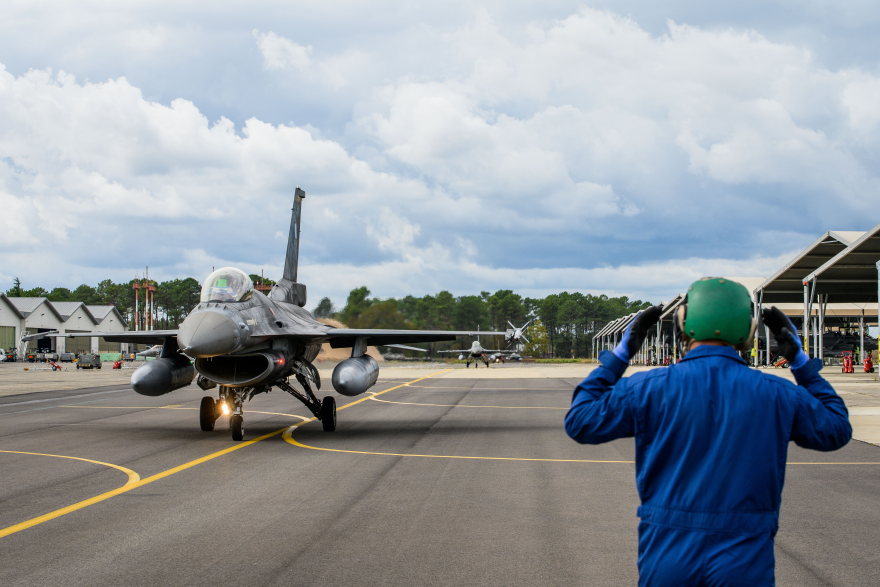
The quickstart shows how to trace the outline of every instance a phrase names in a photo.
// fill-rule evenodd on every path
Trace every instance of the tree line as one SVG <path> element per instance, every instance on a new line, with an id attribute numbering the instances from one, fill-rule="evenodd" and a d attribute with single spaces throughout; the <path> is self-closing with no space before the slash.
<path id="1" fill-rule="evenodd" d="M 522 297 L 511 290 L 500 290 L 493 293 L 484 291 L 477 295 L 455 296 L 447 291 L 421 297 L 408 296 L 398 299 L 370 298 L 370 291 L 365 285 L 350 291 L 344 308 L 337 310 L 329 298 L 323 298 L 314 310 L 316 317 L 333 318 L 353 328 L 476 330 L 504 331 L 512 325 L 519 327 L 532 320 L 525 333 L 530 342 L 523 351 L 528 355 L 567 358 L 579 358 L 592 356 L 592 337 L 610 321 L 651 306 L 650 302 L 631 300 L 626 296 L 612 297 L 598 295 L 564 292 L 541 298 Z M 470 342 L 455 341 L 422 346 L 435 350 L 469 347 Z M 502 348 L 503 338 L 492 341 L 494 348 Z"/>
<path id="2" fill-rule="evenodd" d="M 138 292 L 138 324 L 140 329 L 144 329 L 145 319 L 145 279 L 133 280 L 128 282 L 116 283 L 109 279 L 101 281 L 96 287 L 83 284 L 72 290 L 61 287 L 55 288 L 50 291 L 38 286 L 30 289 L 22 287 L 20 280 L 16 277 L 11 288 L 5 292 L 8 297 L 44 297 L 53 302 L 82 302 L 88 305 L 114 305 L 129 324 L 131 329 L 135 329 L 135 293 L 134 284 L 137 280 L 142 287 Z M 148 284 L 154 286 L 152 314 L 154 329 L 174 329 L 199 302 L 201 284 L 192 277 L 161 282 L 150 280 Z"/>
<path id="3" fill-rule="evenodd" d="M 592 356 L 592 337 L 611 320 L 650 306 L 650 302 L 620 297 L 564 292 L 541 298 L 522 297 L 511 290 L 499 290 L 494 293 L 483 291 L 478 295 L 455 296 L 446 290 L 433 295 L 381 299 L 373 297 L 367 286 L 351 290 L 343 308 L 337 310 L 329 298 L 321 299 L 314 310 L 315 317 L 336 319 L 351 328 L 464 330 L 504 331 L 512 324 L 518 327 L 532 320 L 525 333 L 530 342 L 523 351 L 528 355 L 567 358 Z M 78 301 L 90 305 L 115 305 L 134 330 L 135 281 L 116 283 L 108 279 L 93 287 L 85 283 L 74 289 L 58 288 L 48 291 L 41 287 L 25 289 L 16 277 L 13 287 L 5 293 L 11 297 L 45 297 L 52 301 Z M 190 277 L 161 282 L 149 281 L 154 288 L 152 316 L 155 328 L 174 329 L 199 302 L 201 284 Z M 467 347 L 471 342 L 458 340 L 421 346 L 432 351 Z M 139 326 L 144 327 L 144 289 L 139 292 Z M 275 282 L 252 274 L 254 284 L 271 286 Z M 490 341 L 484 340 L 484 346 L 503 347 L 503 338 Z"/>

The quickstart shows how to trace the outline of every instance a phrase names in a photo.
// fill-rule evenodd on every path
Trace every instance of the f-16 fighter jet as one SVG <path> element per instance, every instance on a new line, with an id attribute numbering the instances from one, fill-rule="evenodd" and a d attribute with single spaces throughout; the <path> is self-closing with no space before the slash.
<path id="1" fill-rule="evenodd" d="M 229 423 L 233 440 L 243 440 L 243 403 L 256 395 L 278 388 L 298 399 L 321 421 L 325 431 L 336 430 L 336 404 L 332 395 L 319 400 L 315 394 L 322 382 L 313 362 L 325 341 L 333 348 L 352 348 L 351 356 L 337 365 L 332 374 L 332 385 L 337 392 L 348 397 L 362 394 L 376 383 L 379 373 L 377 361 L 365 354 L 368 346 L 455 340 L 458 336 L 503 335 L 503 332 L 427 331 L 335 328 L 317 321 L 306 309 L 306 286 L 297 281 L 301 210 L 305 192 L 297 186 L 295 195 L 283 277 L 267 295 L 255 290 L 248 274 L 232 267 L 219 268 L 204 280 L 199 304 L 191 311 L 177 330 L 144 331 L 117 333 L 89 333 L 84 336 L 101 336 L 107 341 L 161 345 L 158 359 L 147 362 L 134 372 L 131 379 L 132 389 L 142 395 L 159 396 L 189 385 L 198 373 L 197 384 L 205 391 L 219 386 L 218 401 L 208 395 L 202 399 L 200 410 L 201 430 L 210 431 L 221 414 L 230 414 Z M 74 334 L 57 334 L 53 336 L 83 336 Z"/>
<path id="2" fill-rule="evenodd" d="M 516 351 L 508 350 L 501 350 L 483 349 L 479 341 L 473 341 L 470 349 L 466 351 L 454 350 L 446 350 L 436 351 L 439 353 L 460 353 L 458 359 L 466 361 L 466 368 L 468 369 L 472 361 L 477 369 L 478 365 L 478 361 L 482 361 L 488 369 L 490 361 L 495 360 L 498 356 L 502 356 L 516 353 Z"/>

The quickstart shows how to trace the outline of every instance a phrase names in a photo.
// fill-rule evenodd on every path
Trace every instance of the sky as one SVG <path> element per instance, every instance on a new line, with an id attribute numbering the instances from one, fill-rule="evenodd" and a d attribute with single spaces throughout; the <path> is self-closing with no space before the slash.
<path id="1" fill-rule="evenodd" d="M 768 276 L 826 230 L 866 230 L 877 224 L 880 180 L 880 3 L 864 1 L 832 2 L 780 0 L 721 2 L 627 0 L 467 2 L 110 2 L 3 2 L 0 13 L 0 290 L 19 277 L 24 287 L 74 287 L 108 278 L 127 282 L 148 265 L 153 279 L 207 276 L 213 267 L 232 266 L 277 279 L 282 271 L 293 192 L 297 184 L 305 190 L 299 279 L 309 287 L 310 308 L 324 295 L 341 305 L 352 288 L 367 284 L 375 297 L 433 294 L 445 289 L 458 296 L 506 288 L 531 297 L 567 290 L 663 301 L 705 275 Z"/>

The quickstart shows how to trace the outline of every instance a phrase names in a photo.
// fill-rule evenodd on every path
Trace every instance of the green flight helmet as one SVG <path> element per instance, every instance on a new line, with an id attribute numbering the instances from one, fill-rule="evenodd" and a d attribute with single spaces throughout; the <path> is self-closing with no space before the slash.
<path id="1" fill-rule="evenodd" d="M 696 341 L 713 340 L 720 340 L 735 346 L 739 350 L 746 350 L 751 346 L 754 333 L 754 322 L 751 312 L 751 298 L 748 291 L 743 285 L 725 278 L 711 277 L 694 282 L 688 289 L 685 312 L 678 323 L 684 335 Z"/>

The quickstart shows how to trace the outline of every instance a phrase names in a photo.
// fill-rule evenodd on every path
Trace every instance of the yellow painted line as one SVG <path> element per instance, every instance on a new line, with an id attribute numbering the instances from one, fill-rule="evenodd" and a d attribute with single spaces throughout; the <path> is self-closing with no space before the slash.
<path id="1" fill-rule="evenodd" d="M 442 407 L 483 408 L 516 409 L 536 409 L 559 410 L 567 410 L 570 408 L 564 407 L 544 407 L 538 406 L 534 407 L 524 406 L 494 406 L 472 405 L 458 405 L 438 404 L 422 403 L 400 402 L 378 399 L 371 397 L 374 401 L 392 404 L 409 405 L 421 406 Z"/>
<path id="2" fill-rule="evenodd" d="M 597 463 L 620 464 L 635 464 L 635 461 L 599 460 L 557 459 L 528 458 L 514 457 L 496 457 L 474 456 L 417 454 L 407 453 L 393 453 L 336 449 L 317 447 L 304 444 L 292 438 L 292 432 L 302 424 L 288 428 L 282 436 L 289 443 L 300 447 L 315 450 L 342 453 L 404 457 L 434 458 L 449 459 L 481 460 L 510 461 L 564 462 L 569 463 Z"/>
<path id="3" fill-rule="evenodd" d="M 482 387 L 478 388 L 465 386 L 424 386 L 405 384 L 408 387 L 424 389 L 465 389 L 475 391 L 503 391 L 514 390 L 537 391 L 563 391 L 570 392 L 574 390 L 574 387 L 560 388 L 526 388 L 500 387 L 496 388 L 488 387 Z"/>
<path id="4" fill-rule="evenodd" d="M 89 459 L 78 457 L 62 455 L 28 452 L 20 451 L 0 450 L 0 453 L 40 456 L 77 460 L 100 465 L 116 469 L 127 474 L 129 480 L 126 485 L 139 481 L 140 479 L 139 475 L 132 470 L 115 464 Z"/>
<path id="5" fill-rule="evenodd" d="M 17 451 L 0 450 L 1 453 L 33 455 L 77 460 L 110 467 L 121 471 L 127 474 L 128 480 L 125 485 L 117 489 L 75 504 L 0 530 L 0 538 L 7 536 L 56 518 L 77 510 L 107 498 L 127 491 L 143 484 L 138 474 L 132 470 L 118 465 L 95 460 L 69 456 Z"/>
<path id="6" fill-rule="evenodd" d="M 18 524 L 0 530 L 0 538 L 10 535 L 95 504 L 143 486 L 216 458 L 285 432 L 286 427 L 248 441 L 242 442 L 230 447 L 135 482 L 131 482 L 119 488 L 106 492 L 85 500 Z"/>
<path id="7" fill-rule="evenodd" d="M 137 481 L 132 481 L 130 476 L 129 483 L 117 489 L 103 493 L 88 499 L 0 530 L 0 538 L 13 534 L 95 504 L 159 480 L 246 447 L 261 441 L 281 434 L 290 429 L 286 427 L 247 441 L 241 442 L 227 448 Z M 363 398 L 337 408 L 337 411 L 365 401 L 370 398 Z M 423 380 L 446 371 L 441 371 L 413 381 L 414 382 Z M 295 416 L 304 419 L 304 423 L 316 420 L 316 418 L 307 419 L 301 416 Z M 384 393 L 403 386 L 399 385 L 378 393 Z M 100 463 L 116 468 L 120 467 L 107 463 Z M 186 408 L 169 408 L 173 409 L 188 409 Z"/>

